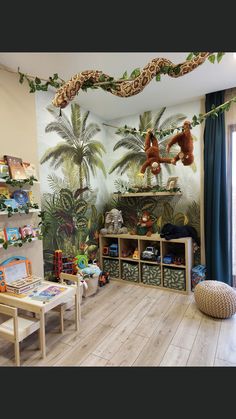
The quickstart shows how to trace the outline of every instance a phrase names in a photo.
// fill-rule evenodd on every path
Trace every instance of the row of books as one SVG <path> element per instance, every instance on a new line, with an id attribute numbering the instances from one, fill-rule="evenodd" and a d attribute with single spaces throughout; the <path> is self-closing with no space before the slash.
<path id="1" fill-rule="evenodd" d="M 11 207 L 13 209 L 24 205 L 28 203 L 33 204 L 34 204 L 34 199 L 32 191 L 26 190 L 21 189 L 10 192 L 8 187 L 9 186 L 5 185 L 4 186 L 0 185 L 0 198 L 4 199 L 4 204 Z"/>
<path id="2" fill-rule="evenodd" d="M 23 239 L 29 236 L 37 238 L 41 235 L 41 229 L 38 227 L 34 227 L 31 225 L 26 225 L 22 227 L 12 227 L 0 228 L 0 239 L 4 240 L 5 241 L 3 242 L 8 241 L 13 244 L 17 241 L 21 239 Z"/>
<path id="3" fill-rule="evenodd" d="M 16 180 L 23 180 L 32 177 L 32 176 L 37 179 L 37 175 L 35 165 L 34 165 L 29 162 L 23 162 L 22 158 L 6 155 L 0 161 L 0 178 L 9 177 Z"/>

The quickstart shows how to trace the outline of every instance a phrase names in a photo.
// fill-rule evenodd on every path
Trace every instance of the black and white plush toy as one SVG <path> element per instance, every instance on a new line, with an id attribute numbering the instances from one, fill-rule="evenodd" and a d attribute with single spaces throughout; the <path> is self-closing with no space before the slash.
<path id="1" fill-rule="evenodd" d="M 198 246 L 200 246 L 200 242 L 196 229 L 193 227 L 188 225 L 180 226 L 175 225 L 170 223 L 166 223 L 163 227 L 160 233 L 160 237 L 164 238 L 167 240 L 169 240 L 177 238 L 188 237 L 192 237 L 195 242 L 196 242 Z"/>

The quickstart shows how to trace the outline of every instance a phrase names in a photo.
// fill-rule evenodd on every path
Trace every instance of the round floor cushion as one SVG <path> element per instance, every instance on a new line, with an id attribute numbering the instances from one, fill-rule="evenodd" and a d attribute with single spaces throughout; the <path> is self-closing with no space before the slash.
<path id="1" fill-rule="evenodd" d="M 194 290 L 194 295 L 196 303 L 199 309 L 206 314 L 213 317 L 222 319 L 227 318 L 231 316 L 236 313 L 236 292 L 233 288 L 226 284 L 222 282 L 211 280 L 207 280 L 201 282 L 197 284 Z"/>

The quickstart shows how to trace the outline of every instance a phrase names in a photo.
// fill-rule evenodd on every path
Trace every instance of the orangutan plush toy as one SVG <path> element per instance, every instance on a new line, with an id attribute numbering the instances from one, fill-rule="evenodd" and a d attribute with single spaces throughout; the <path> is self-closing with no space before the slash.
<path id="1" fill-rule="evenodd" d="M 143 211 L 139 221 L 138 224 L 138 226 L 142 227 L 146 227 L 147 231 L 146 234 L 147 236 L 151 236 L 153 232 L 153 228 L 152 227 L 154 222 L 155 221 L 151 220 L 151 217 L 148 211 Z"/>
<path id="2" fill-rule="evenodd" d="M 170 149 L 174 144 L 178 144 L 182 150 L 172 159 L 171 163 L 175 165 L 178 160 L 182 161 L 183 165 L 190 165 L 192 164 L 194 160 L 193 151 L 193 138 L 190 131 L 191 125 L 190 121 L 185 121 L 183 125 L 183 132 L 181 133 L 176 134 L 170 141 L 166 147 L 166 151 L 169 153 Z"/>
<path id="3" fill-rule="evenodd" d="M 160 163 L 171 163 L 172 159 L 168 158 L 163 158 L 160 156 L 158 142 L 156 138 L 155 138 L 151 129 L 148 129 L 145 140 L 145 151 L 147 158 L 146 162 L 145 162 L 141 168 L 140 172 L 140 176 L 144 175 L 145 171 L 146 171 L 147 167 L 151 166 L 150 167 L 152 174 L 157 175 L 160 173 L 161 169 Z"/>

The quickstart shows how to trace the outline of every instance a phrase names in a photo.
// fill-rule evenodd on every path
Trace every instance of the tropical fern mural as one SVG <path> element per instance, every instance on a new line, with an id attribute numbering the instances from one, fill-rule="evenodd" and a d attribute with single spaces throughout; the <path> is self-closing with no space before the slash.
<path id="1" fill-rule="evenodd" d="M 43 195 L 42 206 L 44 213 L 44 224 L 47 232 L 44 239 L 45 269 L 46 272 L 52 271 L 52 255 L 55 249 L 61 249 L 65 255 L 77 255 L 81 250 L 88 246 L 98 246 L 98 231 L 102 226 L 103 218 L 103 214 L 97 212 L 95 205 L 96 197 L 90 185 L 90 177 L 96 175 L 99 169 L 105 177 L 106 173 L 102 159 L 105 149 L 103 145 L 100 141 L 94 139 L 94 137 L 100 130 L 99 124 L 93 123 L 88 123 L 89 112 L 82 113 L 79 105 L 75 103 L 71 105 L 71 115 L 70 120 L 64 112 L 59 117 L 54 107 L 50 106 L 46 109 L 53 115 L 55 120 L 49 123 L 45 129 L 45 133 L 54 132 L 62 139 L 56 145 L 46 150 L 41 159 L 41 165 L 48 161 L 54 171 L 48 174 L 47 178 L 51 193 L 47 193 Z M 55 171 L 60 168 L 63 176 L 59 176 Z"/>
<path id="2" fill-rule="evenodd" d="M 63 111 L 59 117 L 56 110 L 51 104 L 47 109 L 54 116 L 55 121 L 49 123 L 45 128 L 45 132 L 56 132 L 57 134 L 63 141 L 59 142 L 56 146 L 49 148 L 42 157 L 40 163 L 42 164 L 50 160 L 50 165 L 55 169 L 59 168 L 66 159 L 72 166 L 76 166 L 78 169 L 79 189 L 83 194 L 83 188 L 88 187 L 90 180 L 90 174 L 95 176 L 98 168 L 101 170 L 104 176 L 106 176 L 106 171 L 102 159 L 101 159 L 105 151 L 104 145 L 99 141 L 92 139 L 100 130 L 98 124 L 94 123 L 87 124 L 87 120 L 89 115 L 89 111 L 85 112 L 82 116 L 80 107 L 77 103 L 71 104 L 71 122 Z"/>

